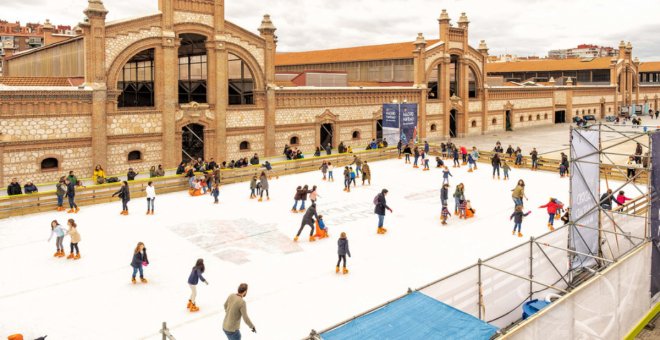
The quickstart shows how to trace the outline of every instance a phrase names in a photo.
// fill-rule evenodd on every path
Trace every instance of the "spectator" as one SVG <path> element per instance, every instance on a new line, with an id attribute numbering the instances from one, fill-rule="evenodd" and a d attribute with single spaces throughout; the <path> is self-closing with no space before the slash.
<path id="1" fill-rule="evenodd" d="M 157 177 L 156 170 L 155 166 L 151 166 L 150 170 L 149 171 L 149 176 L 150 178 Z"/>
<path id="2" fill-rule="evenodd" d="M 340 142 L 339 146 L 338 147 L 338 153 L 345 153 L 346 151 L 346 149 L 343 143 L 344 142 Z"/>
<path id="3" fill-rule="evenodd" d="M 320 147 L 316 147 L 314 154 L 315 157 L 319 157 L 321 154 L 321 149 Z"/>
<path id="4" fill-rule="evenodd" d="M 157 177 L 161 177 L 165 176 L 165 171 L 162 166 L 163 165 L 159 164 L 157 169 L 156 171 L 156 175 Z"/>
<path id="5" fill-rule="evenodd" d="M 214 158 L 211 158 L 211 160 L 208 164 L 208 170 L 212 170 L 212 171 L 216 169 L 218 166 L 219 165 L 215 162 Z"/>
<path id="6" fill-rule="evenodd" d="M 250 164 L 253 165 L 259 165 L 260 163 L 260 161 L 258 155 L 257 156 L 256 152 L 250 160 Z"/>
<path id="7" fill-rule="evenodd" d="M 385 138 L 383 138 L 382 143 L 384 148 L 387 148 L 388 147 L 388 143 Z"/>
<path id="8" fill-rule="evenodd" d="M 186 164 L 185 162 L 181 162 L 177 168 L 176 170 L 176 174 L 179 175 L 183 174 L 185 172 L 185 168 Z"/>
<path id="9" fill-rule="evenodd" d="M 372 140 L 370 144 L 370 148 L 372 149 L 376 149 L 378 148 L 378 144 L 375 139 L 372 139 Z"/>
<path id="10" fill-rule="evenodd" d="M 28 180 L 24 186 L 24 190 L 25 194 L 31 194 L 39 191 L 35 184 L 30 180 Z"/>
<path id="11" fill-rule="evenodd" d="M 133 181 L 138 174 L 138 173 L 133 170 L 133 168 L 129 168 L 128 172 L 127 173 L 127 180 L 129 181 Z"/>
<path id="12" fill-rule="evenodd" d="M 105 178 L 106 176 L 104 171 L 101 165 L 97 165 L 93 173 L 93 183 L 96 184 L 101 184 L 105 183 Z"/>
<path id="13" fill-rule="evenodd" d="M 268 162 L 270 161 L 265 161 L 264 165 L 263 163 L 263 167 L 264 167 L 269 171 L 273 170 L 272 169 L 272 167 L 270 163 Z"/>
<path id="14" fill-rule="evenodd" d="M 12 178 L 12 182 L 8 185 L 7 190 L 7 195 L 11 196 L 14 195 L 20 195 L 22 194 L 22 190 L 20 184 L 17 180 L 16 178 Z"/>
<path id="15" fill-rule="evenodd" d="M 332 147 L 330 143 L 327 143 L 326 148 L 325 146 L 326 155 L 331 155 L 331 153 Z"/>

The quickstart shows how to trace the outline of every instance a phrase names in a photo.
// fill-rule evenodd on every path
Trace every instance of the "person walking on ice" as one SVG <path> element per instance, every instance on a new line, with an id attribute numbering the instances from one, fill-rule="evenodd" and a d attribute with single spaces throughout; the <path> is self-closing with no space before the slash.
<path id="1" fill-rule="evenodd" d="M 223 330 L 229 340 L 241 340 L 240 325 L 241 317 L 254 334 L 256 332 L 256 328 L 251 321 L 247 313 L 247 308 L 244 299 L 247 294 L 248 286 L 246 283 L 240 283 L 237 294 L 231 294 L 227 299 L 224 305 L 226 315 L 223 321 Z"/>
<path id="2" fill-rule="evenodd" d="M 362 166 L 362 175 L 363 173 L 362 180 L 362 185 L 364 186 L 366 181 L 367 183 L 368 181 L 368 185 L 371 185 L 370 181 L 371 177 L 371 174 L 369 165 L 368 165 L 366 160 L 364 160 Z"/>
<path id="3" fill-rule="evenodd" d="M 549 216 L 548 224 L 547 225 L 551 232 L 552 231 L 554 230 L 554 224 L 555 216 L 559 210 L 563 208 L 563 204 L 560 203 L 555 199 L 551 197 L 548 203 L 544 205 L 542 205 L 538 208 L 546 208 Z"/>
<path id="4" fill-rule="evenodd" d="M 266 192 L 267 200 L 270 200 L 269 195 L 269 186 L 268 179 L 265 172 L 262 171 L 261 175 L 260 176 L 260 180 L 261 188 L 260 197 L 257 201 L 262 202 L 263 200 L 263 196 L 264 192 Z"/>
<path id="5" fill-rule="evenodd" d="M 517 229 L 518 233 L 518 237 L 523 237 L 523 234 L 521 232 L 521 227 L 524 216 L 525 217 L 532 213 L 529 211 L 525 213 L 523 213 L 523 206 L 521 205 L 517 205 L 514 211 L 510 217 L 510 221 L 512 218 L 514 222 L 514 226 L 513 230 L 512 235 L 515 235 Z"/>
<path id="6" fill-rule="evenodd" d="M 81 239 L 80 235 L 77 229 L 77 225 L 73 219 L 69 219 L 67 224 L 69 228 L 68 234 L 70 237 L 70 253 L 67 257 L 67 259 L 72 259 L 76 260 L 80 259 L 80 255 L 78 245 Z M 75 249 L 75 255 L 73 254 Z"/>
<path id="7" fill-rule="evenodd" d="M 155 188 L 153 185 L 152 181 L 149 181 L 147 186 L 145 189 L 148 209 L 146 214 L 149 215 L 153 215 L 154 213 L 154 207 L 156 195 Z"/>
<path id="8" fill-rule="evenodd" d="M 56 253 L 52 256 L 57 257 L 64 257 L 65 253 L 64 254 L 63 241 L 64 237 L 67 233 L 67 230 L 61 226 L 59 224 L 56 219 L 51 222 L 51 233 L 47 241 L 50 242 L 54 234 L 56 237 Z"/>
<path id="9" fill-rule="evenodd" d="M 336 267 L 336 273 L 339 273 L 340 269 L 340 264 L 343 260 L 343 274 L 348 274 L 348 270 L 346 267 L 346 255 L 351 256 L 348 243 L 347 237 L 345 232 L 342 232 L 338 241 L 338 261 Z"/>
<path id="10" fill-rule="evenodd" d="M 132 279 L 132 283 L 135 284 L 136 282 L 136 275 L 139 271 L 141 283 L 148 283 L 147 279 L 144 278 L 143 267 L 149 264 L 147 256 L 146 248 L 143 242 L 138 242 L 133 255 L 131 263 L 131 267 L 133 268 Z"/>
<path id="11" fill-rule="evenodd" d="M 315 219 L 318 219 L 318 215 L 316 211 L 316 204 L 312 203 L 305 213 L 302 219 L 300 228 L 294 238 L 294 242 L 297 242 L 305 226 L 309 225 L 310 229 L 310 234 L 309 241 L 314 243 L 315 239 L 313 236 L 315 229 Z"/>
<path id="12" fill-rule="evenodd" d="M 197 286 L 199 281 L 200 280 L 208 286 L 208 281 L 201 275 L 205 272 L 205 267 L 203 259 L 199 258 L 196 262 L 195 266 L 193 267 L 188 279 L 188 283 L 191 290 L 191 294 L 188 303 L 187 307 L 190 312 L 195 312 L 200 310 L 196 305 Z"/>
<path id="13" fill-rule="evenodd" d="M 388 193 L 388 189 L 382 189 L 381 193 L 380 193 L 374 198 L 374 202 L 375 206 L 374 213 L 378 215 L 378 225 L 377 234 L 385 234 L 387 231 L 387 229 L 383 227 L 386 210 L 389 210 L 392 214 L 392 209 L 387 205 L 386 200 L 386 196 Z"/>
<path id="14" fill-rule="evenodd" d="M 508 165 L 506 161 L 504 161 L 502 166 L 503 174 L 503 179 L 505 180 L 509 180 L 509 171 L 511 171 L 511 167 Z"/>

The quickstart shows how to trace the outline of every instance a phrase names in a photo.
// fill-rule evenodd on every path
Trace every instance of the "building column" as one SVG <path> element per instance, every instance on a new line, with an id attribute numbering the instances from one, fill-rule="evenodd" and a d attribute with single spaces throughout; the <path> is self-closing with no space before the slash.
<path id="1" fill-rule="evenodd" d="M 483 86 L 482 87 L 482 135 L 486 133 L 487 131 L 487 127 L 489 123 L 488 114 L 488 100 L 489 90 Z M 505 119 L 506 121 L 506 116 Z"/>
<path id="2" fill-rule="evenodd" d="M 179 43 L 175 36 L 174 31 L 164 32 L 162 53 L 162 57 L 156 60 L 157 69 L 162 70 L 156 77 L 156 82 L 161 85 L 162 89 L 159 104 L 162 114 L 162 143 L 161 156 L 164 167 L 169 168 L 175 167 L 181 160 L 181 145 L 176 143 L 176 113 L 178 109 L 178 50 Z"/>
<path id="3" fill-rule="evenodd" d="M 215 104 L 215 151 L 216 159 L 220 162 L 226 160 L 227 156 L 227 123 L 226 125 L 228 102 L 228 53 L 223 43 L 217 42 L 215 49 L 215 65 L 216 71 L 214 96 Z"/>
<path id="4" fill-rule="evenodd" d="M 266 97 L 264 117 L 264 152 L 266 157 L 274 156 L 278 154 L 275 148 L 276 103 L 275 90 L 275 56 L 277 44 L 277 38 L 275 35 L 276 28 L 273 24 L 269 15 L 264 15 L 263 19 L 259 28 L 260 35 L 265 41 L 265 89 Z M 332 135 L 336 135 L 335 130 Z"/>
<path id="5" fill-rule="evenodd" d="M 459 87 L 458 91 L 461 98 L 463 109 L 463 119 L 461 119 L 462 133 L 458 136 L 463 137 L 468 135 L 469 117 L 470 102 L 469 99 L 469 89 L 468 66 L 464 56 L 460 56 L 457 67 L 460 71 L 459 72 Z"/>
<path id="6" fill-rule="evenodd" d="M 214 41 L 207 41 L 205 45 L 207 53 L 207 102 L 214 113 L 217 121 L 221 116 L 218 106 L 219 102 L 226 98 L 222 96 L 222 94 L 218 92 L 217 88 L 224 77 L 225 73 L 218 72 L 218 66 L 217 50 L 218 42 Z M 217 143 L 215 130 L 217 129 L 217 122 L 216 122 L 215 126 L 209 126 L 204 132 L 204 142 L 205 158 L 208 159 L 218 157 L 218 143 Z M 225 159 L 216 159 L 216 161 L 222 161 Z"/>
<path id="7" fill-rule="evenodd" d="M 425 72 L 425 52 L 426 42 L 422 33 L 418 33 L 417 39 L 414 43 L 415 49 L 413 53 L 414 59 L 414 86 L 419 89 L 420 89 L 417 94 L 419 96 L 418 105 L 418 124 L 417 129 L 420 140 L 425 139 L 427 134 L 426 119 L 426 110 L 427 92 L 426 90 L 427 84 Z"/>
<path id="8" fill-rule="evenodd" d="M 439 69 L 441 69 L 440 74 L 440 79 L 438 79 L 438 95 L 442 103 L 443 123 L 443 138 L 450 138 L 449 128 L 450 116 L 451 105 L 449 89 L 450 81 L 449 73 L 450 71 L 450 58 L 446 56 L 438 66 Z"/>

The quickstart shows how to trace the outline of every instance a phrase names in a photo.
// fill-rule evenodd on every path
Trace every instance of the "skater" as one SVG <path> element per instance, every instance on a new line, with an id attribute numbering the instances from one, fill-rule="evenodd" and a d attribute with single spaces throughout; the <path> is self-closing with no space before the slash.
<path id="1" fill-rule="evenodd" d="M 471 204 L 470 200 L 466 200 L 466 207 L 465 211 L 466 217 L 465 215 L 466 220 L 468 218 L 474 217 L 474 215 L 476 212 L 476 211 L 471 205 Z"/>
<path id="2" fill-rule="evenodd" d="M 348 243 L 347 237 L 345 232 L 342 232 L 338 241 L 338 261 L 336 267 L 336 273 L 339 273 L 340 269 L 340 264 L 343 260 L 343 274 L 348 274 L 348 270 L 346 267 L 346 255 L 351 256 Z"/>
<path id="3" fill-rule="evenodd" d="M 460 168 L 459 153 L 459 151 L 455 146 L 452 151 L 453 155 L 453 167 L 458 168 Z"/>
<path id="4" fill-rule="evenodd" d="M 322 239 L 323 238 L 329 237 L 328 230 L 325 224 L 323 219 L 323 215 L 319 215 L 316 221 L 316 232 L 314 236 L 316 238 Z"/>
<path id="5" fill-rule="evenodd" d="M 63 205 L 64 198 L 65 194 L 66 196 L 67 188 L 64 177 L 61 177 L 56 185 L 57 206 L 56 211 L 64 211 L 65 209 Z"/>
<path id="6" fill-rule="evenodd" d="M 509 171 L 511 171 L 511 169 L 507 162 L 505 161 L 504 161 L 502 166 L 503 174 L 503 179 L 505 180 L 509 180 Z"/>
<path id="7" fill-rule="evenodd" d="M 426 142 L 425 140 L 424 145 L 424 150 L 425 154 L 427 154 L 428 155 L 430 151 L 430 146 L 427 140 Z"/>
<path id="8" fill-rule="evenodd" d="M 441 223 L 442 225 L 446 225 L 447 224 L 447 220 L 451 215 L 447 207 L 447 203 L 443 203 L 441 213 Z"/>
<path id="9" fill-rule="evenodd" d="M 318 195 L 317 187 L 315 184 L 309 192 L 310 197 L 309 197 L 311 202 L 314 203 L 315 203 L 320 196 L 321 195 Z"/>
<path id="10" fill-rule="evenodd" d="M 351 164 L 351 165 L 355 164 L 356 179 L 357 178 L 359 178 L 362 171 L 362 165 L 363 163 L 361 159 L 356 155 L 354 155 L 353 161 Z"/>
<path id="11" fill-rule="evenodd" d="M 315 239 L 313 236 L 314 232 L 315 219 L 319 219 L 316 210 L 316 204 L 312 203 L 309 208 L 305 213 L 301 222 L 301 225 L 295 237 L 294 238 L 294 242 L 297 242 L 299 237 L 303 230 L 305 226 L 309 225 L 310 229 L 310 234 L 309 241 L 314 243 Z"/>
<path id="12" fill-rule="evenodd" d="M 350 192 L 350 172 L 348 166 L 346 166 L 343 173 L 344 177 L 344 191 L 346 192 Z"/>
<path id="13" fill-rule="evenodd" d="M 136 275 L 139 271 L 141 283 L 147 283 L 148 281 L 144 278 L 143 267 L 149 264 L 147 256 L 146 248 L 143 242 L 138 242 L 133 255 L 132 260 L 130 265 L 133 267 L 132 279 L 132 283 L 135 284 L 136 282 Z"/>
<path id="14" fill-rule="evenodd" d="M 399 159 L 401 159 L 402 149 L 402 142 L 400 139 L 397 144 L 398 158 Z"/>
<path id="15" fill-rule="evenodd" d="M 214 182 L 211 190 L 211 194 L 214 199 L 214 204 L 219 204 L 219 198 L 218 200 L 219 194 L 219 184 Z M 152 213 L 153 215 L 153 210 Z"/>
<path id="16" fill-rule="evenodd" d="M 472 154 L 468 154 L 467 158 L 468 164 L 469 167 L 468 172 L 473 172 L 473 166 L 476 170 L 476 163 L 473 157 L 472 158 Z"/>
<path id="17" fill-rule="evenodd" d="M 202 275 L 205 270 L 205 266 L 203 261 L 200 257 L 196 262 L 195 266 L 193 267 L 188 279 L 188 284 L 191 290 L 191 294 L 187 306 L 190 312 L 195 312 L 200 310 L 196 305 L 197 285 L 200 280 L 208 286 L 208 282 Z"/>
<path id="18" fill-rule="evenodd" d="M 261 175 L 260 176 L 260 182 L 261 188 L 260 193 L 260 197 L 258 201 L 261 202 L 263 201 L 263 193 L 266 192 L 267 200 L 270 200 L 269 195 L 269 188 L 268 179 L 265 172 L 262 171 Z"/>
<path id="19" fill-rule="evenodd" d="M 472 158 L 474 161 L 474 170 L 477 170 L 477 162 L 479 158 L 479 152 L 475 146 L 473 146 L 471 153 Z"/>
<path id="20" fill-rule="evenodd" d="M 429 171 L 430 169 L 429 165 L 429 161 L 430 159 L 428 158 L 426 153 L 422 154 L 423 165 L 424 165 L 423 171 Z"/>
<path id="21" fill-rule="evenodd" d="M 459 219 L 464 218 L 462 219 L 466 219 L 466 213 L 467 203 L 465 199 L 464 198 L 459 201 Z"/>
<path id="22" fill-rule="evenodd" d="M 252 178 L 250 184 L 250 199 L 254 199 L 258 193 L 256 193 L 257 187 L 257 178 L 256 173 Z"/>
<path id="23" fill-rule="evenodd" d="M 76 187 L 75 183 L 70 180 L 72 179 L 67 178 L 66 180 L 65 178 L 66 190 L 66 194 L 65 194 L 68 199 L 68 200 L 70 206 L 70 210 L 66 212 L 68 213 L 76 213 L 80 210 L 75 202 L 75 193 Z"/>
<path id="24" fill-rule="evenodd" d="M 440 147 L 441 151 L 441 157 L 445 159 L 447 158 L 447 147 L 445 143 L 443 142 Z"/>
<path id="25" fill-rule="evenodd" d="M 636 163 L 635 157 L 631 156 L 629 156 L 629 158 L 626 164 L 628 165 L 626 177 L 628 178 L 626 179 L 630 179 L 635 177 L 636 173 L 635 165 Z"/>
<path id="26" fill-rule="evenodd" d="M 602 209 L 607 210 L 612 210 L 613 206 L 613 203 L 617 203 L 618 205 L 618 201 L 615 200 L 612 189 L 607 189 L 607 192 L 602 195 L 601 196 L 600 201 L 600 205 Z"/>
<path id="27" fill-rule="evenodd" d="M 362 179 L 362 184 L 364 187 L 366 181 L 367 183 L 368 181 L 368 185 L 371 185 L 370 181 L 371 177 L 371 174 L 369 165 L 368 165 L 366 159 L 364 162 L 363 160 L 362 171 L 363 174 Z"/>
<path id="28" fill-rule="evenodd" d="M 333 172 L 334 168 L 334 167 L 331 162 L 328 162 L 328 181 L 330 182 L 334 182 Z"/>
<path id="29" fill-rule="evenodd" d="M 322 178 L 323 181 L 327 180 L 328 163 L 325 161 L 324 161 L 321 166 L 320 169 L 322 173 L 323 177 Z"/>
<path id="30" fill-rule="evenodd" d="M 623 207 L 627 201 L 631 201 L 632 199 L 625 196 L 625 195 L 624 191 L 619 191 L 618 195 L 616 198 L 616 200 L 619 206 L 620 206 L 619 209 Z"/>
<path id="31" fill-rule="evenodd" d="M 522 237 L 523 235 L 521 232 L 521 227 L 524 216 L 525 217 L 532 213 L 529 210 L 527 213 L 523 213 L 523 206 L 518 204 L 515 208 L 515 210 L 510 217 L 510 221 L 512 218 L 514 221 L 514 226 L 513 230 L 512 235 L 515 235 L 517 229 L 518 233 L 518 237 Z"/>
<path id="32" fill-rule="evenodd" d="M 356 186 L 356 174 L 352 167 L 349 167 L 350 177 L 349 188 L 351 183 L 352 183 L 355 188 Z"/>
<path id="33" fill-rule="evenodd" d="M 298 203 L 301 199 L 302 195 L 302 186 L 298 186 L 296 189 L 294 196 L 294 204 L 291 210 L 292 213 L 297 213 L 298 211 Z"/>
<path id="34" fill-rule="evenodd" d="M 466 148 L 464 147 L 466 146 L 461 146 L 460 149 L 461 157 L 462 161 L 462 165 L 466 165 L 467 163 L 467 155 L 468 153 Z"/>
<path id="35" fill-rule="evenodd" d="M 113 197 L 117 196 L 121 199 L 122 203 L 122 210 L 121 215 L 128 215 L 128 207 L 127 205 L 130 200 L 130 194 L 128 185 L 127 181 L 123 181 L 119 191 L 115 192 L 112 196 Z"/>
<path id="36" fill-rule="evenodd" d="M 495 179 L 495 175 L 497 172 L 497 178 L 500 179 L 500 172 L 501 160 L 498 154 L 496 154 L 498 153 L 494 154 L 491 160 L 491 162 L 493 169 L 493 175 L 492 173 L 493 179 Z"/>
<path id="37" fill-rule="evenodd" d="M 440 195 L 442 206 L 447 206 L 449 184 L 445 183 L 441 188 Z"/>
<path id="38" fill-rule="evenodd" d="M 453 176 L 450 172 L 447 166 L 445 166 L 443 170 L 443 184 L 449 184 L 449 176 Z"/>
<path id="39" fill-rule="evenodd" d="M 374 202 L 375 206 L 374 213 L 378 215 L 378 225 L 377 234 L 384 234 L 388 231 L 383 226 L 386 210 L 389 210 L 392 214 L 392 210 L 386 203 L 386 196 L 388 192 L 388 189 L 384 189 L 375 197 Z"/>
<path id="40" fill-rule="evenodd" d="M 465 199 L 464 198 L 464 185 L 465 184 L 461 183 L 456 187 L 455 191 L 453 195 L 455 203 L 455 211 L 454 209 L 455 214 L 459 214 L 459 209 L 460 201 Z"/>
<path id="41" fill-rule="evenodd" d="M 153 185 L 152 181 L 149 181 L 147 186 L 145 189 L 146 193 L 147 203 L 148 209 L 146 214 L 149 215 L 153 215 L 154 213 L 154 207 L 156 195 L 155 188 Z"/>
<path id="42" fill-rule="evenodd" d="M 305 206 L 308 194 L 312 192 L 309 189 L 308 185 L 305 185 L 301 190 L 300 200 L 302 201 L 301 208 L 300 206 L 299 212 L 304 212 L 305 210 Z"/>
<path id="43" fill-rule="evenodd" d="M 248 325 L 253 333 L 256 333 L 256 329 L 248 316 L 246 304 L 244 300 L 248 290 L 248 285 L 245 283 L 240 283 L 237 294 L 231 294 L 227 299 L 224 305 L 224 307 L 226 314 L 224 319 L 222 328 L 228 339 L 229 340 L 241 340 L 240 325 L 240 321 L 243 317 L 244 322 Z"/>
<path id="44" fill-rule="evenodd" d="M 540 208 L 546 208 L 549 216 L 548 224 L 547 225 L 551 232 L 552 231 L 554 230 L 554 222 L 555 216 L 558 212 L 563 206 L 562 204 L 557 203 L 557 200 L 551 197 L 548 203 L 539 207 Z"/>
<path id="45" fill-rule="evenodd" d="M 59 223 L 54 219 L 51 223 L 51 233 L 48 239 L 49 243 L 52 238 L 54 234 L 56 237 L 56 248 L 57 250 L 53 257 L 64 257 L 65 253 L 64 254 L 63 241 L 64 237 L 67 233 L 67 230 L 59 225 Z"/>
<path id="46" fill-rule="evenodd" d="M 525 185 L 524 180 L 520 179 L 517 184 L 517 185 L 512 191 L 512 197 L 515 206 L 524 206 L 523 202 L 523 198 L 528 199 L 526 196 L 524 191 Z"/>
<path id="47" fill-rule="evenodd" d="M 404 149 L 404 152 L 403 152 L 405 156 L 404 164 L 409 164 L 410 162 L 410 157 L 412 153 L 410 145 L 407 144 Z"/>
<path id="48" fill-rule="evenodd" d="M 435 158 L 436 162 L 436 168 L 442 168 L 444 166 L 444 162 L 443 161 L 440 157 L 437 157 Z"/>
<path id="49" fill-rule="evenodd" d="M 77 225 L 73 219 L 69 219 L 67 223 L 68 227 L 69 227 L 68 234 L 70 237 L 70 253 L 67 257 L 67 259 L 72 259 L 76 260 L 80 259 L 80 255 L 78 245 L 81 239 L 80 235 L 77 229 Z M 73 254 L 75 249 L 75 255 Z"/>
<path id="50" fill-rule="evenodd" d="M 420 156 L 419 148 L 417 147 L 415 147 L 414 152 L 414 159 L 413 168 L 418 168 L 418 160 Z"/>

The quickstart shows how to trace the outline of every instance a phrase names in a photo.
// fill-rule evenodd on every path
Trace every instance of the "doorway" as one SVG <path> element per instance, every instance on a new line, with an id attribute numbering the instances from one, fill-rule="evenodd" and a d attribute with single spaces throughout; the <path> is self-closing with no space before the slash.
<path id="1" fill-rule="evenodd" d="M 454 108 L 450 111 L 449 124 L 449 134 L 450 138 L 454 138 L 457 137 L 457 133 L 456 128 L 457 128 L 456 119 L 457 112 Z"/>
<path id="2" fill-rule="evenodd" d="M 204 126 L 197 124 L 190 124 L 182 127 L 182 160 L 186 162 L 191 160 L 200 158 L 204 159 Z"/>
<path id="3" fill-rule="evenodd" d="M 604 119 L 605 117 L 605 104 L 603 103 L 601 103 L 600 108 L 600 119 Z"/>
<path id="4" fill-rule="evenodd" d="M 329 123 L 325 123 L 327 124 L 322 124 L 320 128 L 320 140 L 321 146 L 325 147 L 325 146 L 329 144 L 333 147 L 334 147 L 333 142 L 333 124 Z"/>
<path id="5" fill-rule="evenodd" d="M 513 131 L 512 126 L 512 114 L 511 110 L 506 110 L 505 115 L 505 130 L 508 131 Z"/>
<path id="6" fill-rule="evenodd" d="M 565 123 L 566 119 L 566 111 L 564 110 L 558 110 L 560 111 L 555 111 L 554 123 L 556 124 Z"/>
<path id="7" fill-rule="evenodd" d="M 383 137 L 383 128 L 382 123 L 383 123 L 382 119 L 378 119 L 376 123 L 376 137 L 377 141 L 381 141 Z"/>

